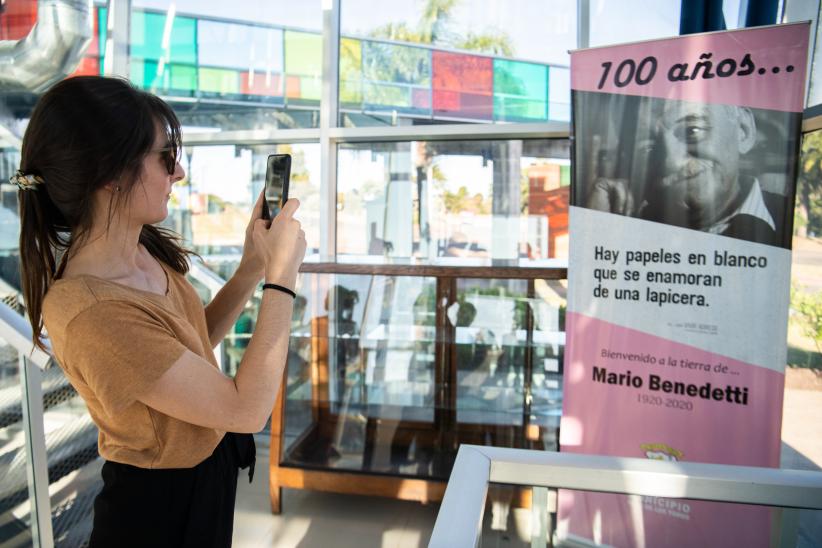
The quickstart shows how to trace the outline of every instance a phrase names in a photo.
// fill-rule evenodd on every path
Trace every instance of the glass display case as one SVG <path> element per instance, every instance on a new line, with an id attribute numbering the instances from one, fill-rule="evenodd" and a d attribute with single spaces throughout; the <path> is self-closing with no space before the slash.
<path id="1" fill-rule="evenodd" d="M 282 486 L 388 496 L 426 502 L 441 499 L 460 443 L 557 450 L 564 341 L 565 270 L 539 268 L 316 264 L 303 264 L 293 320 L 286 382 L 273 414 L 271 428 L 271 508 L 278 513 Z"/>

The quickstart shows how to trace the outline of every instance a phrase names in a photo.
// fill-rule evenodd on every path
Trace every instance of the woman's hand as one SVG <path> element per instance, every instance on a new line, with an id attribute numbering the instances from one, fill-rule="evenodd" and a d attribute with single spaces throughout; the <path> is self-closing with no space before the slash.
<path id="1" fill-rule="evenodd" d="M 257 281 L 264 276 L 265 270 L 265 262 L 255 241 L 253 235 L 255 223 L 262 220 L 265 223 L 271 223 L 262 219 L 262 211 L 264 200 L 264 189 L 260 194 L 253 208 L 250 220 L 246 228 L 242 256 L 238 271 L 246 273 Z"/>
<path id="2" fill-rule="evenodd" d="M 279 214 L 271 222 L 260 219 L 254 220 L 252 236 L 254 248 L 264 264 L 265 282 L 282 285 L 293 290 L 296 285 L 296 279 L 299 267 L 303 261 L 306 249 L 305 233 L 301 228 L 300 222 L 293 217 L 300 204 L 299 200 L 291 197 L 284 205 Z"/>

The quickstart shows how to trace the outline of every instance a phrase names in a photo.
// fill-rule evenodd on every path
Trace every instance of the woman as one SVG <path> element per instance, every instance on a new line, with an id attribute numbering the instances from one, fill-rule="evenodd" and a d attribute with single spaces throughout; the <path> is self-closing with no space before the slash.
<path id="1" fill-rule="evenodd" d="M 99 452 L 104 459 L 103 488 L 96 500 L 91 546 L 230 546 L 238 468 L 253 464 L 253 433 L 263 428 L 283 378 L 297 272 L 307 246 L 299 223 L 293 216 L 299 201 L 290 199 L 273 222 L 261 220 L 262 196 L 258 199 L 246 231 L 242 258 L 236 273 L 206 308 L 186 279 L 187 254 L 172 234 L 153 225 L 165 219 L 172 185 L 186 176 L 177 159 L 181 143 L 180 123 L 171 109 L 159 98 L 136 89 L 122 79 L 79 77 L 59 82 L 38 100 L 23 140 L 20 170 L 11 180 L 19 186 L 23 291 L 36 343 L 41 349 L 44 324 L 58 363 L 84 400 L 99 430 Z M 232 326 L 260 280 L 266 284 L 255 328 L 235 379 L 219 372 L 213 351 Z"/>

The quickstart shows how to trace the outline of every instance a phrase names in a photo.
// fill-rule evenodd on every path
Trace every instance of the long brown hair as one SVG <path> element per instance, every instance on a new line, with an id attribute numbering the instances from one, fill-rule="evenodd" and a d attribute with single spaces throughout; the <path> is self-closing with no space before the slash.
<path id="1" fill-rule="evenodd" d="M 154 95 L 138 90 L 125 80 L 93 76 L 68 78 L 56 84 L 40 98 L 34 109 L 23 139 L 20 170 L 23 174 L 39 176 L 44 181 L 32 190 L 19 190 L 21 279 L 23 293 L 33 331 L 33 344 L 44 350 L 42 304 L 49 287 L 59 274 L 56 256 L 88 235 L 91 228 L 93 193 L 111 181 L 118 181 L 122 192 L 113 193 L 109 208 L 109 221 L 120 204 L 128 200 L 142 173 L 143 161 L 155 142 L 157 122 L 164 128 L 176 164 L 176 152 L 182 145 L 179 119 L 167 104 Z M 151 225 L 144 225 L 139 240 L 154 257 L 183 274 L 188 271 L 187 250 L 182 247 L 178 236 L 171 231 Z"/>

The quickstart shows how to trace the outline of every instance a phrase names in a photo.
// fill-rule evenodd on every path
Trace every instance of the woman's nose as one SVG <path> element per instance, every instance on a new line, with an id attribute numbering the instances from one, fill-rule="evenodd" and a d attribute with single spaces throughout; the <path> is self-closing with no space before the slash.
<path id="1" fill-rule="evenodd" d="M 177 182 L 185 178 L 186 174 L 185 171 L 179 161 L 175 164 L 175 170 L 173 174 L 173 182 Z"/>

